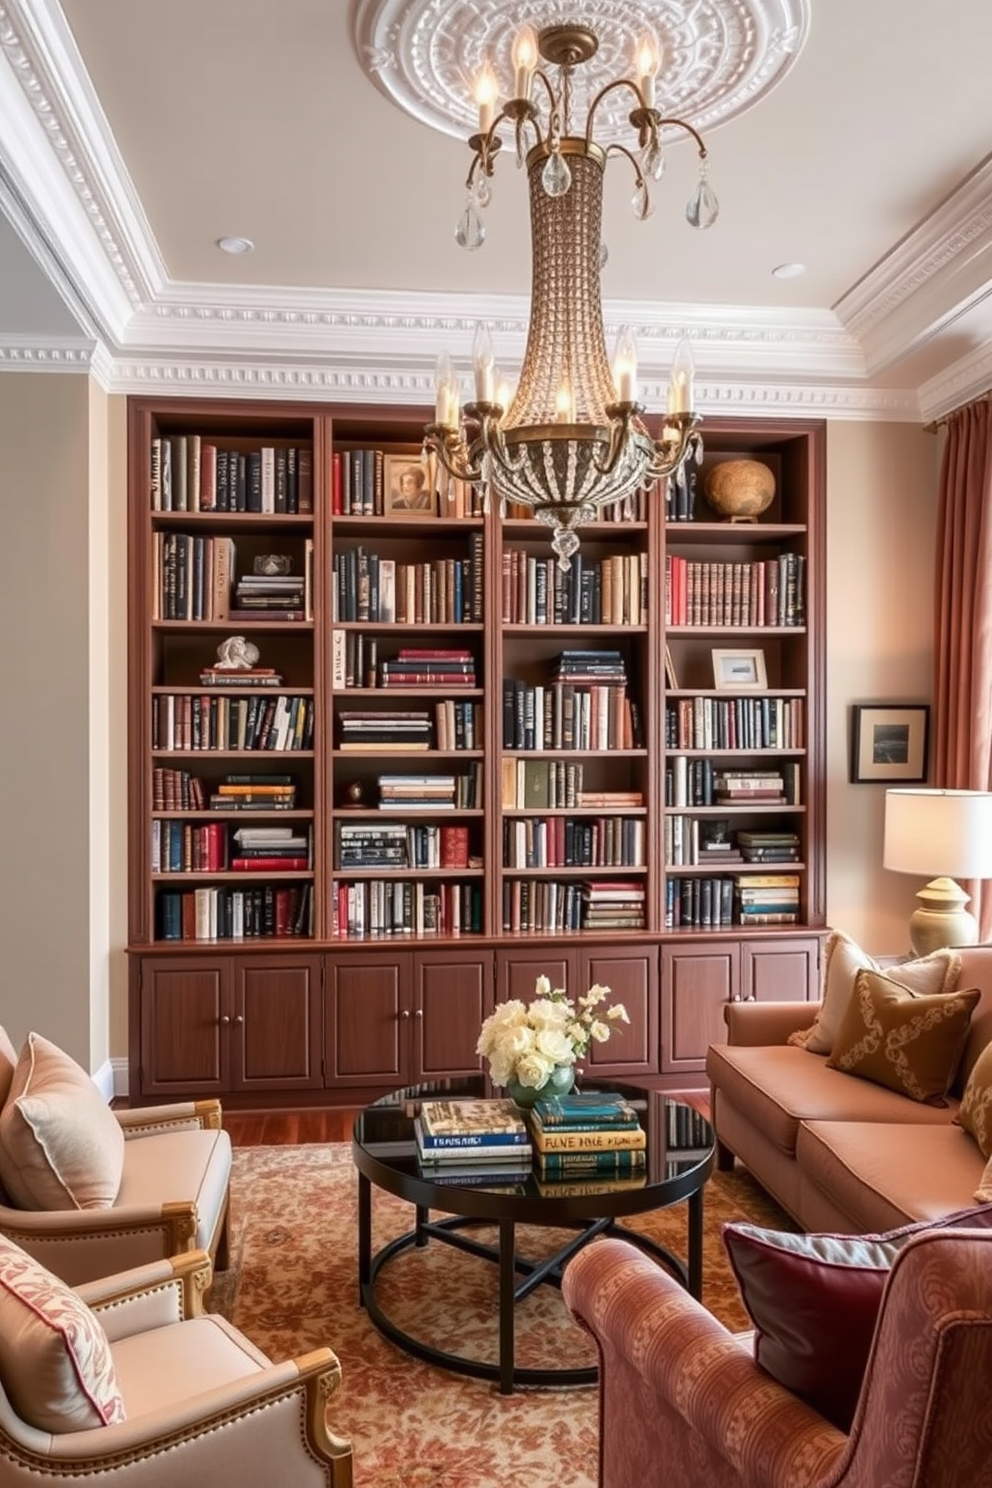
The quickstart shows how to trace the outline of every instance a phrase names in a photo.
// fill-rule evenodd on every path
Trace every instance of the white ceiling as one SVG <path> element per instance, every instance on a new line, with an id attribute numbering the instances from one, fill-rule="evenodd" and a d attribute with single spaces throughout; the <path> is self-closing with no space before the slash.
<path id="1" fill-rule="evenodd" d="M 497 169 L 485 248 L 468 255 L 453 242 L 470 155 L 463 142 L 402 112 L 363 67 L 360 47 L 407 11 L 428 13 L 417 44 L 468 76 L 488 34 L 502 43 L 525 9 L 521 0 L 209 0 L 0 0 L 0 366 L 88 365 L 115 391 L 168 389 L 402 402 L 429 402 L 434 356 L 445 345 L 466 370 L 476 318 L 492 321 L 502 362 L 522 354 L 530 276 L 526 187 L 507 150 Z M 632 183 L 619 160 L 608 168 L 603 289 L 607 323 L 636 325 L 647 401 L 661 396 L 674 344 L 684 331 L 694 339 L 701 411 L 765 405 L 786 412 L 911 419 L 934 417 L 992 385 L 992 11 L 990 0 L 954 0 L 940 12 L 919 0 L 569 0 L 533 0 L 536 18 L 572 13 L 601 29 L 607 53 L 627 11 L 657 13 L 660 25 L 700 26 L 721 12 L 739 27 L 755 5 L 774 32 L 805 11 L 809 32 L 778 83 L 744 111 L 706 131 L 721 219 L 705 234 L 687 227 L 683 207 L 696 178 L 693 149 L 675 144 L 649 221 L 636 223 L 628 206 Z M 254 254 L 233 259 L 215 247 L 225 233 L 253 239 Z M 780 281 L 770 270 L 792 260 L 808 266 L 804 277 Z M 392 81 L 419 76 L 401 60 Z M 375 59 L 387 77 L 394 65 L 383 52 Z M 667 86 L 685 89 L 673 63 Z"/>

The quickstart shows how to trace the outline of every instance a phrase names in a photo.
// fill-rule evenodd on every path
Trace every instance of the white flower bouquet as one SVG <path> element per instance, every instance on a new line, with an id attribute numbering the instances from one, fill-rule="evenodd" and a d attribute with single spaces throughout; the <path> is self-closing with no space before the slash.
<path id="1" fill-rule="evenodd" d="M 611 995 L 611 988 L 595 985 L 573 1002 L 562 989 L 553 989 L 547 976 L 537 977 L 534 998 L 528 1005 L 516 998 L 502 1004 L 483 1022 L 476 1051 L 489 1059 L 491 1078 L 496 1086 L 506 1086 L 512 1081 L 538 1090 L 544 1087 L 556 1069 L 571 1067 L 586 1054 L 591 1044 L 607 1042 L 615 1023 L 630 1023 L 624 1004 L 616 1003 L 607 1008 L 602 1006 Z"/>

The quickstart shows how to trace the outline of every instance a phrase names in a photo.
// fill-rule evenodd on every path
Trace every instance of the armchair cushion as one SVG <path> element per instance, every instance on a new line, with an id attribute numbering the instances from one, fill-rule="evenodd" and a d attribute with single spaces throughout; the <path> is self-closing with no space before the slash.
<path id="1" fill-rule="evenodd" d="M 119 1123 L 87 1073 L 70 1056 L 38 1034 L 30 1032 L 19 1057 L 7 1102 L 0 1113 L 0 1177 L 13 1202 L 25 1209 L 50 1210 L 105 1208 L 114 1204 L 120 1186 L 124 1157 L 124 1137 Z"/>
<path id="2" fill-rule="evenodd" d="M 107 1336 L 95 1315 L 69 1288 L 8 1239 L 0 1235 L 0 1374 L 13 1404 L 23 1419 L 38 1429 L 58 1434 L 121 1422 L 126 1416 Z"/>
<path id="3" fill-rule="evenodd" d="M 943 1106 L 963 1052 L 973 1009 L 982 997 L 979 989 L 922 995 L 877 972 L 859 971 L 855 980 L 855 991 L 845 1013 L 827 1064 L 832 1067 L 882 1085 L 915 1100 Z"/>
<path id="4" fill-rule="evenodd" d="M 895 1257 L 911 1237 L 928 1229 L 992 1227 L 992 1203 L 946 1216 L 942 1220 L 915 1222 L 882 1234 L 856 1236 L 779 1233 L 741 1222 L 723 1226 L 723 1239 L 747 1311 L 755 1326 L 755 1358 L 762 1368 L 843 1432 L 849 1432 L 859 1397 L 884 1290 Z"/>

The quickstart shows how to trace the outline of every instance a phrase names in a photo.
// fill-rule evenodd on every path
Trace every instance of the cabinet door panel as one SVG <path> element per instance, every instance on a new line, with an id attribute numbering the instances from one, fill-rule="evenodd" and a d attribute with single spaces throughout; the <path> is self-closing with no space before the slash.
<path id="1" fill-rule="evenodd" d="M 620 1078 L 657 1073 L 659 1065 L 658 956 L 656 946 L 647 949 L 622 952 L 585 953 L 581 958 L 580 980 L 572 987 L 572 996 L 579 995 L 595 984 L 610 987 L 612 995 L 604 1007 L 617 1003 L 623 1003 L 630 1019 L 630 1025 L 619 1022 L 612 1025 L 611 1038 L 604 1044 L 592 1043 L 585 1065 L 600 1074 Z"/>
<path id="2" fill-rule="evenodd" d="M 773 1001 L 814 1000 L 818 997 L 820 940 L 816 938 L 798 939 L 781 938 L 764 941 L 742 941 L 742 997 L 747 1000 Z"/>
<path id="3" fill-rule="evenodd" d="M 381 1085 L 393 1088 L 403 1083 L 408 1062 L 410 1010 L 406 989 L 409 977 L 408 957 L 370 958 L 355 956 L 337 960 L 328 956 L 324 1027 L 325 1049 L 325 1082 L 331 1085 Z"/>
<path id="4" fill-rule="evenodd" d="M 538 976 L 548 976 L 553 988 L 562 987 L 572 995 L 580 989 L 576 979 L 578 975 L 578 959 L 575 953 L 556 950 L 543 953 L 531 950 L 524 952 L 510 951 L 497 953 L 497 1000 L 501 1002 L 511 999 L 518 999 L 528 1004 L 535 995 L 535 986 Z"/>
<path id="5" fill-rule="evenodd" d="M 698 1072 L 704 1070 L 708 1044 L 724 1042 L 727 1034 L 722 1012 L 726 1003 L 739 997 L 739 948 L 737 942 L 714 945 L 686 944 L 662 947 L 662 975 L 664 1016 L 662 1034 L 661 1066 L 664 1073 Z"/>
<path id="6" fill-rule="evenodd" d="M 189 1095 L 221 1095 L 229 1086 L 230 1013 L 229 968 L 224 964 L 189 961 L 144 959 L 140 972 L 140 1094 L 179 1097 Z"/>
<path id="7" fill-rule="evenodd" d="M 473 1073 L 482 1068 L 482 1058 L 475 1052 L 481 1025 L 494 1006 L 493 957 L 439 952 L 418 954 L 415 963 L 415 986 L 413 1016 L 413 1080 L 425 1080 L 452 1075 Z"/>
<path id="8" fill-rule="evenodd" d="M 316 957 L 258 957 L 240 963 L 236 966 L 232 1050 L 233 1089 L 318 1089 L 322 1083 L 321 1051 L 320 959 Z"/>

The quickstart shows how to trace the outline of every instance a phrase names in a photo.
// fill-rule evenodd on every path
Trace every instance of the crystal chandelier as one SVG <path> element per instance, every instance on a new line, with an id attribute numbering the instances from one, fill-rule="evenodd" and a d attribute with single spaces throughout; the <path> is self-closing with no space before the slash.
<path id="1" fill-rule="evenodd" d="M 497 129 L 506 121 L 514 126 L 518 164 L 526 166 L 531 210 L 532 298 L 526 352 L 514 397 L 498 384 L 489 327 L 478 327 L 473 348 L 475 397 L 461 409 L 457 380 L 446 352 L 437 360 L 435 421 L 425 429 L 425 449 L 452 477 L 480 486 L 486 506 L 495 497 L 504 516 L 508 503 L 520 503 L 553 529 L 552 544 L 564 568 L 579 545 L 577 529 L 653 480 L 680 474 L 688 458 L 701 459 L 699 419 L 692 409 L 693 357 L 685 340 L 676 353 L 660 438 L 649 435 L 637 397 L 637 351 L 631 328 L 621 327 L 611 369 L 605 343 L 599 275 L 606 257 L 601 238 L 603 181 L 608 156 L 623 155 L 634 170 L 633 212 L 640 221 L 650 214 L 649 181 L 659 181 L 664 171 L 663 128 L 683 130 L 697 142 L 700 179 L 685 211 L 690 225 L 706 229 L 716 220 L 718 206 L 707 176 L 707 152 L 700 134 L 685 120 L 664 117 L 654 104 L 660 50 L 650 33 L 639 40 L 635 76 L 607 83 L 590 103 L 583 134 L 571 132 L 572 71 L 595 56 L 599 39 L 586 27 L 572 24 L 520 31 L 513 46 L 514 94 L 497 113 L 497 84 L 488 63 L 476 83 L 480 127 L 468 142 L 473 156 L 466 184 L 468 199 L 455 239 L 469 251 L 481 246 L 485 236 L 482 214 L 491 197 L 490 183 L 502 145 Z M 621 90 L 631 94 L 630 125 L 638 150 L 614 142 L 604 147 L 593 138 L 596 111 L 607 96 Z M 540 62 L 559 69 L 554 83 Z M 541 107 L 532 100 L 536 84 Z"/>

